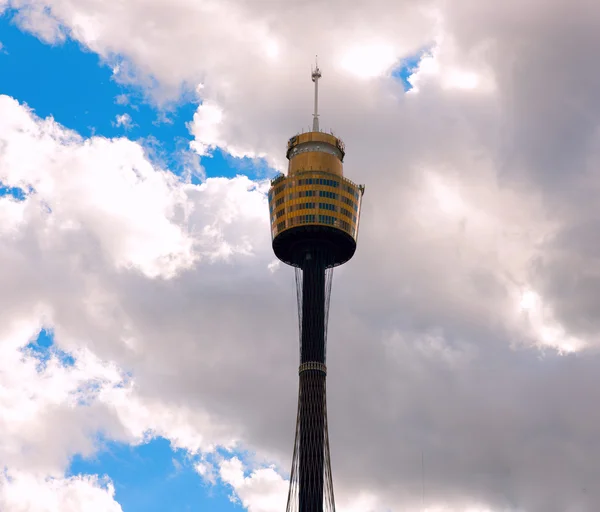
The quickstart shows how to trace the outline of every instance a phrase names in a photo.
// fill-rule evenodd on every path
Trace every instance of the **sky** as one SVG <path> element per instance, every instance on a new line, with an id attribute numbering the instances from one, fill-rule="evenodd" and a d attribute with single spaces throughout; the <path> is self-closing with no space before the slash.
<path id="1" fill-rule="evenodd" d="M 319 89 L 321 126 L 346 142 L 345 176 L 365 186 L 358 250 L 352 261 L 335 270 L 328 334 L 328 417 L 336 501 L 338 512 L 595 512 L 599 510 L 600 348 L 600 210 L 596 199 L 600 188 L 600 71 L 593 64 L 600 41 L 600 8 L 590 0 L 507 0 L 500 5 L 472 0 L 281 2 L 166 0 L 115 2 L 52 0 L 0 0 L 0 512 L 279 511 L 285 508 L 296 413 L 298 337 L 293 270 L 276 261 L 271 248 L 267 194 L 271 177 L 286 170 L 286 139 L 311 125 L 312 93 L 310 70 L 317 53 L 323 76 Z"/>

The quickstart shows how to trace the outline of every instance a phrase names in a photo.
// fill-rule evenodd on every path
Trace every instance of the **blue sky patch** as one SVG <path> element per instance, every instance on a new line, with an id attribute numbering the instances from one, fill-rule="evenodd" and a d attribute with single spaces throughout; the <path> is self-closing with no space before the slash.
<path id="1" fill-rule="evenodd" d="M 402 60 L 400 64 L 392 73 L 392 77 L 399 79 L 402 83 L 406 92 L 410 91 L 412 89 L 412 85 L 409 80 L 410 76 L 415 72 L 422 58 L 430 52 L 432 48 L 427 47 L 412 55 Z"/>
<path id="2" fill-rule="evenodd" d="M 42 329 L 39 333 L 35 340 L 32 341 L 23 348 L 23 352 L 28 355 L 35 357 L 39 362 L 38 368 L 42 370 L 47 362 L 53 357 L 57 358 L 63 366 L 73 366 L 75 363 L 75 359 L 68 353 L 58 348 L 54 342 L 54 335 L 52 331 L 47 329 Z"/>
<path id="3" fill-rule="evenodd" d="M 115 487 L 115 498 L 121 505 L 124 512 L 194 512 L 198 511 L 227 512 L 244 510 L 239 506 L 234 504 L 229 500 L 230 489 L 220 485 L 213 486 L 203 481 L 193 467 L 197 461 L 182 450 L 173 450 L 168 441 L 162 438 L 156 438 L 147 443 L 137 446 L 131 446 L 120 443 L 106 443 L 101 452 L 94 457 L 87 459 L 77 456 L 73 459 L 68 475 L 87 474 L 109 475 Z"/>
<path id="4" fill-rule="evenodd" d="M 191 121 L 199 103 L 191 94 L 182 94 L 180 100 L 161 109 L 150 103 L 141 88 L 121 84 L 113 78 L 113 69 L 98 56 L 71 39 L 55 45 L 47 45 L 32 35 L 21 31 L 12 21 L 13 11 L 7 10 L 0 18 L 0 29 L 2 48 L 0 55 L 0 92 L 28 105 L 40 118 L 51 116 L 62 125 L 79 133 L 83 136 L 125 137 L 143 144 L 148 150 L 149 157 L 157 164 L 181 175 L 200 161 L 198 156 L 189 150 L 189 142 L 193 139 L 186 126 Z M 246 175 L 253 179 L 272 176 L 272 172 L 264 162 L 255 162 L 250 159 L 236 159 L 216 149 L 213 156 L 201 158 L 206 177 Z M 191 174 L 192 183 L 200 183 L 202 176 Z"/>
<path id="5" fill-rule="evenodd" d="M 4 186 L 0 179 L 0 197 L 6 196 L 10 196 L 16 200 L 22 201 L 26 198 L 27 192 L 21 188 L 17 187 L 12 187 Z"/>

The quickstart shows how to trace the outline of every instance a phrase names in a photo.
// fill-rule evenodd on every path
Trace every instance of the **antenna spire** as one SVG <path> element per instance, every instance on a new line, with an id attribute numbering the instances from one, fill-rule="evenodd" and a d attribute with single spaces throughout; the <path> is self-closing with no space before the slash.
<path id="1" fill-rule="evenodd" d="M 315 84 L 314 104 L 313 123 L 313 132 L 319 132 L 319 125 L 318 102 L 318 80 L 322 77 L 321 72 L 318 66 L 318 61 L 316 56 L 316 67 L 312 71 L 312 80 Z"/>

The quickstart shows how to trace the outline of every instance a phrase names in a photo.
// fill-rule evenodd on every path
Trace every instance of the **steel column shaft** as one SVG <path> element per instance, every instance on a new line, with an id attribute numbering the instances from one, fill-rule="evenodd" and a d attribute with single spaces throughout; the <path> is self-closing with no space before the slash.
<path id="1" fill-rule="evenodd" d="M 302 315 L 301 338 L 301 363 L 314 361 L 315 362 L 325 363 L 325 262 L 322 255 L 316 251 L 308 254 L 303 266 L 302 293 Z"/>
<path id="2" fill-rule="evenodd" d="M 319 371 L 311 370 L 300 373 L 299 412 L 299 512 L 323 512 L 324 450 L 325 426 L 325 375 Z M 325 363 L 325 263 L 322 254 L 315 252 L 307 254 L 303 267 L 301 363 L 314 362 Z"/>
<path id="3" fill-rule="evenodd" d="M 324 462 L 325 420 L 325 376 L 322 372 L 315 370 L 304 371 L 300 376 L 299 433 L 299 512 L 323 512 Z"/>

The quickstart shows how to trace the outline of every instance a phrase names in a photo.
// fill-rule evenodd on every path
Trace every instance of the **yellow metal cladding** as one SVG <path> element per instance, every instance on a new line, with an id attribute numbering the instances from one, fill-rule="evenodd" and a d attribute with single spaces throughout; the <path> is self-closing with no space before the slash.
<path id="1" fill-rule="evenodd" d="M 299 173 L 292 177 L 284 177 L 274 184 L 269 197 L 269 206 L 271 214 L 271 225 L 273 238 L 283 231 L 295 226 L 311 224 L 332 226 L 341 229 L 357 240 L 362 191 L 357 185 L 346 179 L 329 173 L 308 171 Z"/>
<path id="2" fill-rule="evenodd" d="M 296 155 L 290 162 L 289 166 L 288 175 L 291 175 L 295 173 L 310 170 L 320 170 L 334 174 L 338 176 L 342 176 L 342 163 L 335 155 L 316 151 L 307 151 Z"/>
<path id="3" fill-rule="evenodd" d="M 319 132 L 307 132 L 291 138 L 288 144 L 289 167 L 287 176 L 282 175 L 272 181 L 272 186 L 269 192 L 269 202 L 272 236 L 274 238 L 283 231 L 301 225 L 323 225 L 337 228 L 349 234 L 356 241 L 358 234 L 361 202 L 364 188 L 343 177 L 343 167 L 342 162 L 346 152 L 342 141 L 330 134 Z"/>
<path id="4" fill-rule="evenodd" d="M 331 134 L 323 132 L 306 132 L 291 138 L 288 144 L 288 150 L 292 145 L 302 144 L 306 142 L 322 142 L 330 144 L 334 146 L 342 142 L 338 138 Z"/>

